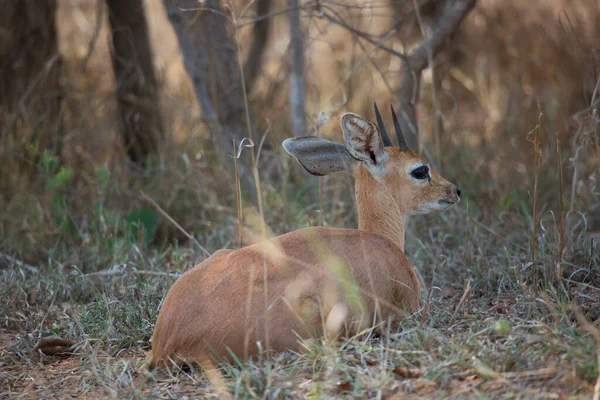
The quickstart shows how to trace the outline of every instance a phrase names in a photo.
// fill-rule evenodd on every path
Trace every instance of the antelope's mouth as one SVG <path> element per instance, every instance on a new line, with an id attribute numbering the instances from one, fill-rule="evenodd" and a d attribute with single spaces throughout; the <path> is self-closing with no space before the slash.
<path id="1" fill-rule="evenodd" d="M 431 212 L 444 210 L 449 208 L 455 205 L 459 200 L 457 199 L 442 199 L 444 200 L 439 200 L 435 202 L 430 202 L 422 205 L 416 213 L 419 214 L 427 214 Z"/>
<path id="2" fill-rule="evenodd" d="M 457 196 L 454 198 L 448 198 L 440 200 L 439 203 L 440 208 L 445 209 L 449 208 L 455 205 L 460 202 L 460 198 Z"/>
<path id="3" fill-rule="evenodd" d="M 455 200 L 440 200 L 439 202 L 440 204 L 449 205 L 453 205 L 459 202 L 460 200 L 460 198 L 459 198 Z"/>

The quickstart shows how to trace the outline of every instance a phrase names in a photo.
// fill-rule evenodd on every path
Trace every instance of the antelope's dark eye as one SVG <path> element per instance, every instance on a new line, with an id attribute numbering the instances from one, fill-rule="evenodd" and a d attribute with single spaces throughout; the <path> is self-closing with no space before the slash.
<path id="1" fill-rule="evenodd" d="M 429 173 L 430 171 L 428 166 L 424 165 L 421 166 L 416 168 L 410 172 L 411 176 L 415 178 L 416 179 L 421 180 L 428 179 L 429 177 Z"/>

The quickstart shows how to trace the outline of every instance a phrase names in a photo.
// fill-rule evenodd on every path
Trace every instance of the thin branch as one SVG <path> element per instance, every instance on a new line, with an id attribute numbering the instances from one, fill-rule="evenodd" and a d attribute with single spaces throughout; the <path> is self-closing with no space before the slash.
<path id="1" fill-rule="evenodd" d="M 401 114 L 400 123 L 402 130 L 407 137 L 410 147 L 418 147 L 418 127 L 415 107 L 419 100 L 420 81 L 422 72 L 439 52 L 443 47 L 449 37 L 455 33 L 466 16 L 475 6 L 476 0 L 460 0 L 447 7 L 437 23 L 436 28 L 412 53 L 409 57 L 405 58 L 401 71 L 401 81 L 399 95 Z"/>
<path id="2" fill-rule="evenodd" d="M 179 224 L 165 211 L 150 197 L 144 192 L 140 191 L 141 194 L 144 198 L 147 201 L 162 215 L 190 240 L 209 258 L 212 254 L 206 250 L 197 240 L 194 236 L 189 233 Z"/>
<path id="3" fill-rule="evenodd" d="M 333 16 L 324 11 L 322 11 L 320 15 L 326 19 L 342 27 L 350 32 L 354 35 L 367 41 L 372 44 L 378 48 L 383 50 L 404 60 L 407 58 L 405 54 L 385 45 L 378 40 L 373 38 L 372 36 L 349 25 L 344 21 Z M 323 7 L 323 9 L 329 9 L 330 11 L 334 11 L 327 7 Z"/>
<path id="4" fill-rule="evenodd" d="M 405 54 L 385 45 L 381 41 L 366 33 L 351 26 L 340 18 L 332 15 L 336 12 L 326 5 L 321 5 L 318 10 L 320 16 L 342 27 L 354 35 L 393 55 L 398 57 L 403 61 L 401 71 L 401 81 L 398 96 L 398 100 L 401 106 L 399 110 L 401 127 L 407 138 L 409 147 L 418 148 L 418 128 L 416 112 L 416 105 L 419 100 L 420 79 L 422 71 L 431 64 L 437 53 L 442 49 L 448 38 L 456 32 L 465 17 L 475 6 L 476 0 L 456 0 L 453 5 L 448 5 L 436 25 L 436 29 L 409 55 Z"/>
<path id="5" fill-rule="evenodd" d="M 242 22 L 244 23 L 238 22 L 237 26 L 237 30 L 248 25 L 250 25 L 255 24 L 260 22 L 286 13 L 293 10 L 293 8 L 286 8 L 275 11 L 262 15 L 256 17 L 251 19 L 250 21 Z M 240 21 L 244 19 L 244 17 L 240 17 L 239 19 Z M 300 6 L 299 6 L 295 8 L 300 8 Z"/>
<path id="6" fill-rule="evenodd" d="M 288 13 L 290 36 L 290 55 L 289 59 L 291 75 L 290 80 L 290 111 L 292 123 L 292 129 L 294 137 L 299 137 L 306 134 L 305 105 L 306 94 L 304 64 L 304 41 L 302 27 L 300 17 L 299 0 L 288 0 L 288 6 L 294 10 Z"/>
<path id="7" fill-rule="evenodd" d="M 4 268 L 8 267 L 15 266 L 26 269 L 34 273 L 39 273 L 39 268 L 32 266 L 4 253 L 0 253 L 0 268 Z"/>

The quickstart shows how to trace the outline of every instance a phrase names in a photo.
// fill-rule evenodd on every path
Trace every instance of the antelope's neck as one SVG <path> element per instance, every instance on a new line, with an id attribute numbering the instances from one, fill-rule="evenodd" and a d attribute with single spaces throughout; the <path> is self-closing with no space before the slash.
<path id="1" fill-rule="evenodd" d="M 387 191 L 371 177 L 367 171 L 361 168 L 361 171 L 356 176 L 356 188 L 355 190 L 359 224 L 358 228 L 361 230 L 375 233 L 383 235 L 391 240 L 404 252 L 405 232 L 405 218 L 404 214 L 391 193 Z"/>

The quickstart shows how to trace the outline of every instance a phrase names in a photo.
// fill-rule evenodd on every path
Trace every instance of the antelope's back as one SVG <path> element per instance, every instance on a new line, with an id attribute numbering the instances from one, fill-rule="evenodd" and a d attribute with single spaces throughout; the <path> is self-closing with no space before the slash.
<path id="1" fill-rule="evenodd" d="M 415 273 L 401 250 L 391 241 L 383 236 L 358 230 L 316 227 L 299 230 L 237 250 L 221 250 L 181 276 L 168 292 L 160 312 L 152 340 L 151 362 L 156 363 L 169 357 L 181 357 L 189 361 L 205 357 L 230 358 L 230 351 L 238 357 L 251 356 L 268 348 L 274 351 L 299 350 L 298 338 L 317 337 L 323 335 L 323 322 L 336 303 L 348 303 L 353 293 L 360 293 L 364 309 L 373 311 L 376 298 L 383 301 L 377 303 L 384 308 L 378 312 L 384 318 L 404 308 L 411 312 L 418 308 L 419 284 Z M 358 291 L 351 289 L 354 281 Z"/>

